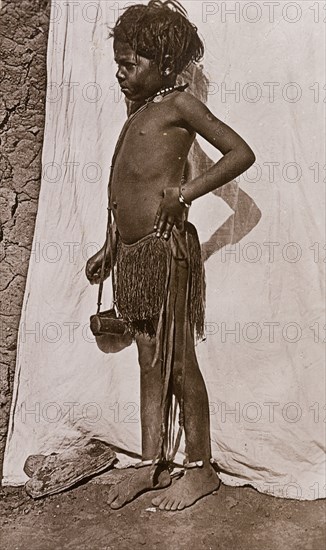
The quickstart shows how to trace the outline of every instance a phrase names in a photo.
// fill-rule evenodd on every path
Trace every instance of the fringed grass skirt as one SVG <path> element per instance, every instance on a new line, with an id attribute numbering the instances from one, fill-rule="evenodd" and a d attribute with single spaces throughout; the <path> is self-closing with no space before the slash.
<path id="1" fill-rule="evenodd" d="M 128 323 L 133 334 L 140 333 L 155 336 L 155 328 L 169 289 L 170 274 L 172 262 L 186 262 L 189 270 L 189 297 L 188 310 L 189 320 L 198 338 L 202 338 L 204 331 L 205 289 L 205 278 L 200 245 L 196 229 L 191 223 L 185 222 L 185 231 L 181 232 L 174 227 L 169 241 L 156 237 L 155 232 L 132 244 L 126 244 L 118 239 L 116 266 L 116 301 L 119 312 Z"/>

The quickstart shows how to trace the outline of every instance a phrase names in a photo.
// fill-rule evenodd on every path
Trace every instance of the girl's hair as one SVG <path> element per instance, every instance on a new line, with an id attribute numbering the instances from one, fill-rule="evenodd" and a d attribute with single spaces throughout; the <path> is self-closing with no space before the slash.
<path id="1" fill-rule="evenodd" d="M 204 45 L 198 35 L 197 27 L 190 22 L 186 11 L 177 0 L 150 0 L 148 5 L 138 4 L 128 7 L 119 18 L 109 35 L 115 40 L 128 43 L 133 50 L 140 55 L 154 61 L 162 73 L 167 66 L 171 67 L 175 74 L 179 74 L 192 62 L 198 62 L 204 55 Z"/>

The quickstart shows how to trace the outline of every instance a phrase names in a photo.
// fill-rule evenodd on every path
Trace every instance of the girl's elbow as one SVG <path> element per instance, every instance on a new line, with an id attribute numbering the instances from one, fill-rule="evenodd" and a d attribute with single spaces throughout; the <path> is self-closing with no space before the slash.
<path id="1" fill-rule="evenodd" d="M 245 171 L 249 169 L 255 162 L 256 161 L 256 157 L 254 153 L 250 147 L 246 144 L 245 144 L 240 148 L 238 149 L 237 154 L 239 160 L 244 170 Z"/>
<path id="2" fill-rule="evenodd" d="M 256 160 L 256 157 L 254 153 L 251 148 L 248 148 L 246 155 L 246 159 L 248 164 L 248 168 L 254 164 Z"/>

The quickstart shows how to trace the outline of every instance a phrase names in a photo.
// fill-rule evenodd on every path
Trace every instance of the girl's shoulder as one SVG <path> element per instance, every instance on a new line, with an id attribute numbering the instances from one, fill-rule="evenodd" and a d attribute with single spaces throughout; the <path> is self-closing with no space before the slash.
<path id="1" fill-rule="evenodd" d="M 187 118 L 192 115 L 206 114 L 208 110 L 205 104 L 189 91 L 181 91 L 175 93 L 173 99 L 175 108 L 179 111 L 180 115 L 181 114 Z"/>

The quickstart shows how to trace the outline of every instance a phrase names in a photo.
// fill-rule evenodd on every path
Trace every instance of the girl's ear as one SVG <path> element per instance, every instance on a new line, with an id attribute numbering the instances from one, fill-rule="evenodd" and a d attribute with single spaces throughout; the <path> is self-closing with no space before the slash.
<path id="1" fill-rule="evenodd" d="M 165 55 L 164 58 L 164 62 L 163 67 L 164 67 L 162 72 L 163 76 L 167 76 L 171 75 L 172 72 L 173 74 L 173 61 L 172 56 L 168 55 Z"/>

